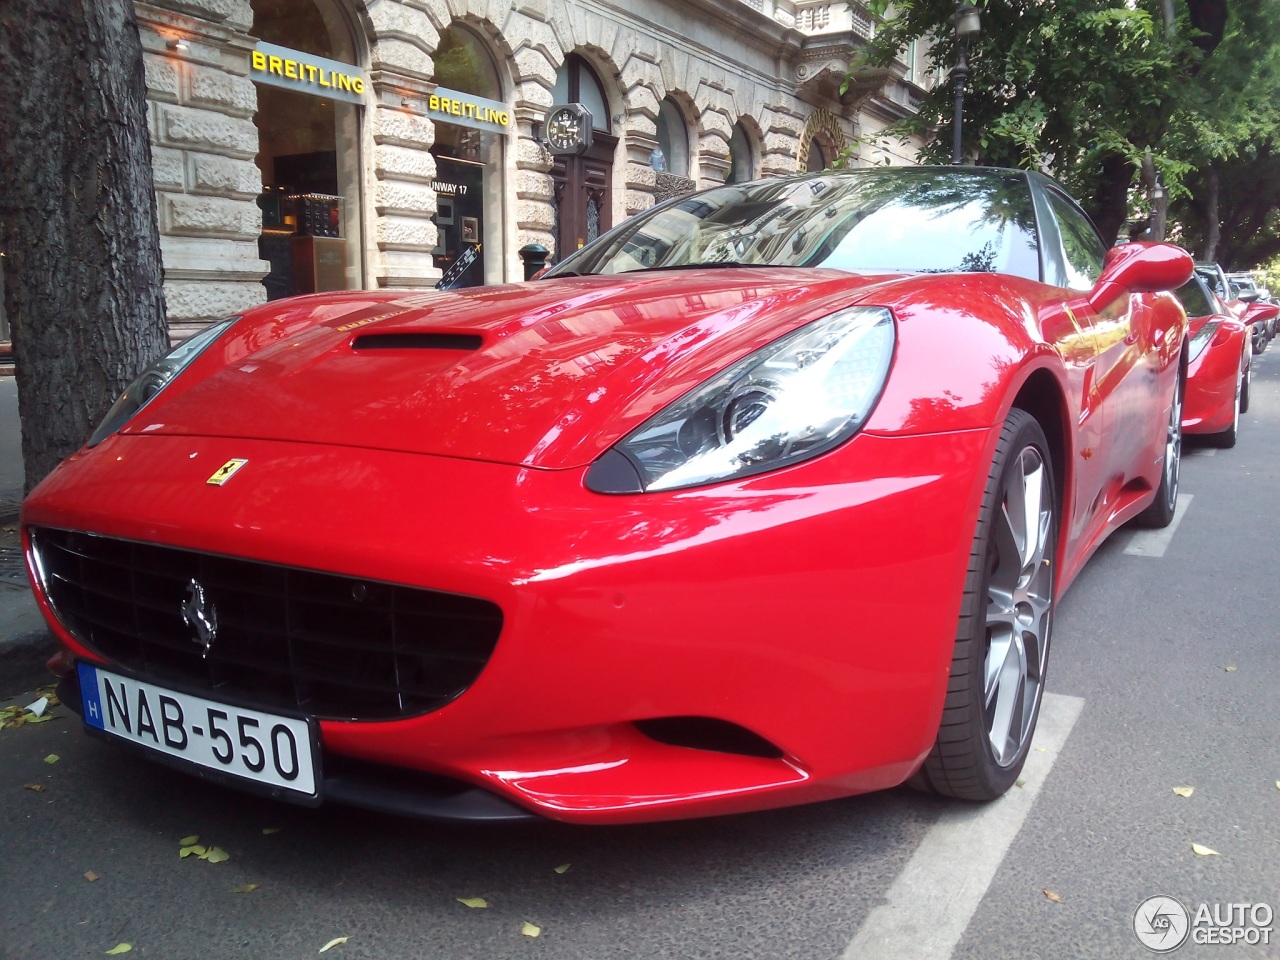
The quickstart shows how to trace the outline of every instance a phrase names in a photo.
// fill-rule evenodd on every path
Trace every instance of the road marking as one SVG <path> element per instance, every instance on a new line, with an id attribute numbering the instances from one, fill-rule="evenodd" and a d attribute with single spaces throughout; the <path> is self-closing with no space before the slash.
<path id="1" fill-rule="evenodd" d="M 842 960 L 861 960 L 870 956 L 882 960 L 947 960 L 965 931 L 1012 842 L 1024 823 L 1038 794 L 1083 708 L 1083 698 L 1045 693 L 1033 743 L 1021 777 L 1024 786 L 1012 788 L 1003 798 L 983 806 L 958 805 L 941 815 L 885 895 L 886 902 L 873 908 L 842 956 Z"/>
<path id="2" fill-rule="evenodd" d="M 1193 499 L 1193 495 L 1180 495 L 1172 521 L 1166 528 L 1134 532 L 1122 552 L 1126 555 L 1158 558 L 1163 557 L 1179 525 L 1186 513 Z"/>

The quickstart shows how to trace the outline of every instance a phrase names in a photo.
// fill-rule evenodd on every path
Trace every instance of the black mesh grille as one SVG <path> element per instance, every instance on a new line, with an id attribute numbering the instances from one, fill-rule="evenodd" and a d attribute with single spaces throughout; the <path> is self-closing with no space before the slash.
<path id="1" fill-rule="evenodd" d="M 458 696 L 474 681 L 492 653 L 503 623 L 498 606 L 480 599 L 42 527 L 31 534 L 50 600 L 61 621 L 79 640 L 121 666 L 161 682 L 168 681 L 268 708 L 283 707 L 323 717 L 350 719 L 386 719 L 422 714 Z M 207 653 L 182 615 L 194 579 L 203 589 L 206 607 L 216 611 L 217 634 Z"/>

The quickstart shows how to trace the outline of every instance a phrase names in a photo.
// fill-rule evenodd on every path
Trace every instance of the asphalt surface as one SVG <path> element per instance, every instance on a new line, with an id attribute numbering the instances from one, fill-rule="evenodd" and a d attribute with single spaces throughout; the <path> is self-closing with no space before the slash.
<path id="1" fill-rule="evenodd" d="M 906 933 L 861 949 L 871 959 L 942 956 L 980 960 L 1151 957 L 1132 932 L 1135 908 L 1151 895 L 1172 895 L 1188 905 L 1265 902 L 1280 911 L 1280 629 L 1277 625 L 1276 501 L 1280 488 L 1280 344 L 1257 360 L 1253 403 L 1233 451 L 1189 446 L 1183 468 L 1184 513 L 1162 549 L 1134 556 L 1142 535 L 1123 530 L 1102 547 L 1059 605 L 1048 687 L 1054 703 L 1075 711 L 1031 782 L 990 808 L 967 807 L 901 790 L 764 814 L 630 828 L 585 829 L 542 824 L 503 828 L 441 827 L 331 806 L 311 811 L 251 798 L 162 769 L 85 736 L 64 706 L 54 721 L 0 732 L 0 960 L 54 960 L 101 956 L 120 942 L 132 945 L 130 956 L 166 958 L 313 958 L 330 939 L 348 937 L 325 957 L 592 960 L 671 958 L 843 958 L 886 907 L 907 915 Z M 1183 945 L 1177 957 L 1280 958 L 1274 931 L 1271 945 Z M 231 854 L 222 864 L 179 857 L 179 840 L 194 834 Z M 969 817 L 973 826 L 949 834 L 958 880 L 931 854 L 947 826 Z M 6 670 L 0 674 L 0 707 L 27 702 L 31 687 Z M 925 945 L 931 931 L 950 925 L 959 938 L 939 948 Z M 0 612 L 21 592 L 0 585 Z M 487 908 L 468 908 L 457 900 L 484 897 Z M 541 928 L 535 939 L 520 932 L 526 921 Z M 1171 792 L 1175 785 L 1196 788 L 1187 799 Z M 1197 856 L 1193 842 L 1218 852 Z"/>

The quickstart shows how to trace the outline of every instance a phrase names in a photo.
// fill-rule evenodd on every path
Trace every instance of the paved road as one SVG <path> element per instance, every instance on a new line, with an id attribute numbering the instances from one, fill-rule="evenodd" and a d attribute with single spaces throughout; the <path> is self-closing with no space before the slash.
<path id="1" fill-rule="evenodd" d="M 1060 605 L 1045 717 L 1023 785 L 987 808 L 959 806 L 903 790 L 766 814 L 633 828 L 573 829 L 548 824 L 501 829 L 441 827 L 334 808 L 306 812 L 202 785 L 87 740 L 71 719 L 0 732 L 0 870 L 0 938 L 3 960 L 95 958 L 122 941 L 133 945 L 132 956 L 162 958 L 312 958 L 330 938 L 349 937 L 325 957 L 592 960 L 671 958 L 994 960 L 1150 957 L 1132 933 L 1134 909 L 1147 897 L 1163 893 L 1187 903 L 1265 902 L 1280 910 L 1280 640 L 1275 510 L 1280 468 L 1280 347 L 1262 357 L 1240 443 L 1234 451 L 1189 450 L 1184 465 L 1185 508 L 1171 538 L 1124 531 L 1104 546 Z M 1188 945 L 1177 955 L 1237 960 L 1280 957 L 1280 947 Z M 231 859 L 219 864 L 178 858 L 179 839 L 194 834 L 229 851 Z M 489 907 L 470 910 L 459 897 L 484 897 Z M 525 921 L 542 928 L 537 940 L 521 935 Z M 1219 852 L 1198 857 L 1192 842 Z M 1194 785 L 1189 799 L 1171 790 Z"/>

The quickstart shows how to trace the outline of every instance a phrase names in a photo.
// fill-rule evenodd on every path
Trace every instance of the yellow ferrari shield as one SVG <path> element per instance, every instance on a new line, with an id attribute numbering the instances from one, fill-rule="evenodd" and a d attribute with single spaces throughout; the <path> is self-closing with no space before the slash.
<path id="1" fill-rule="evenodd" d="M 248 459 L 230 459 L 207 479 L 207 484 L 220 486 L 224 484 L 240 469 L 247 464 Z"/>

